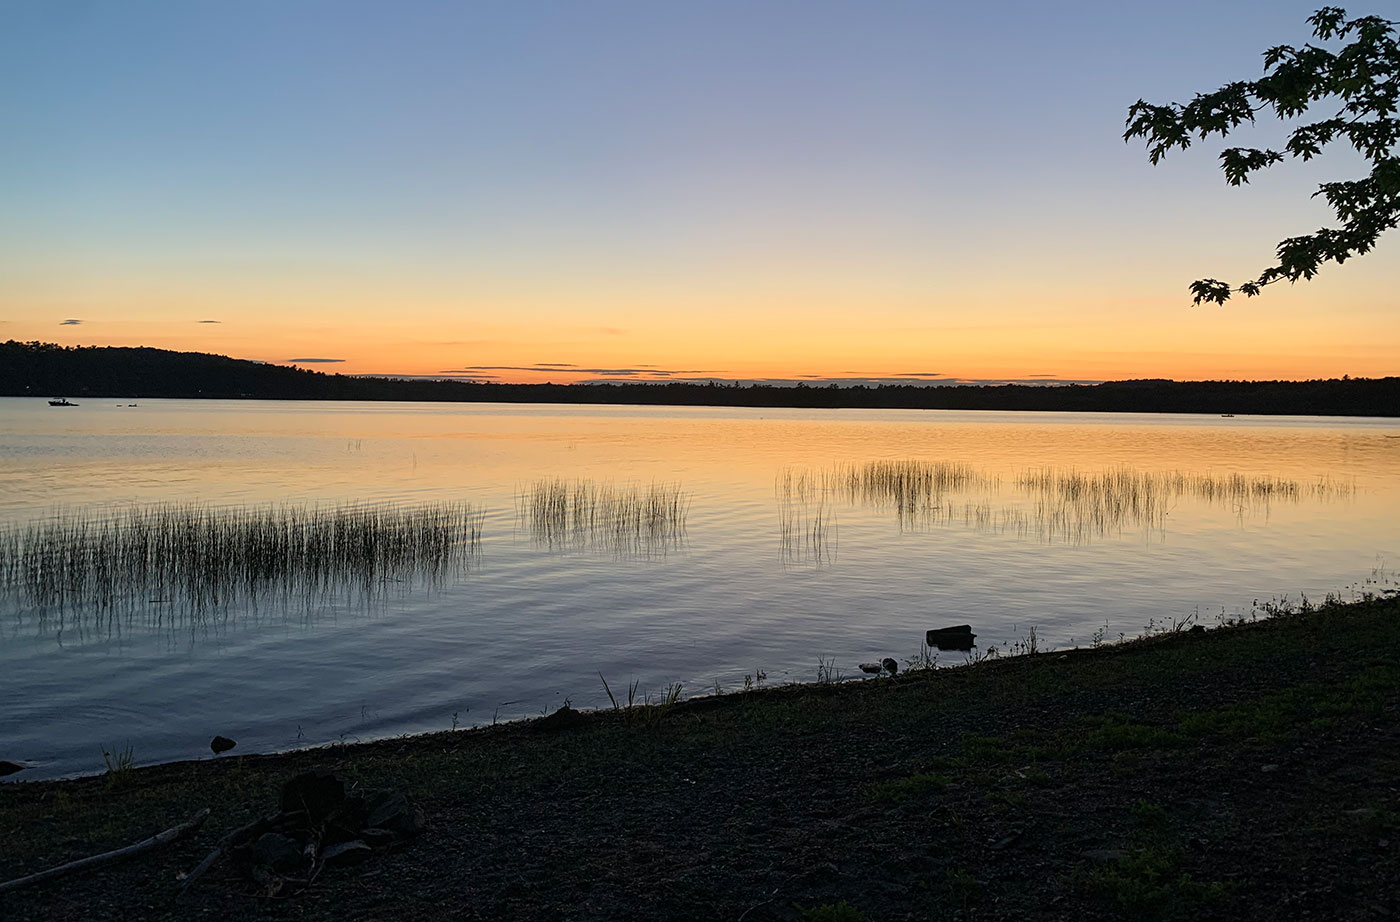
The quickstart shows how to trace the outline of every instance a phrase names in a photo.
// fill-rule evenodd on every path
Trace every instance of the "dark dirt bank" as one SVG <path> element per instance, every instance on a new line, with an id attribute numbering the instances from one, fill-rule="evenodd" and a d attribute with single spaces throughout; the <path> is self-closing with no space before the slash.
<path id="1" fill-rule="evenodd" d="M 498 919 L 775 920 L 1230 918 L 1236 920 L 1393 918 L 1400 909 L 1400 601 L 1395 598 L 1317 610 L 1204 633 L 1182 633 L 1101 649 L 1028 656 L 964 668 L 842 685 L 792 687 L 584 718 L 557 730 L 526 724 L 268 757 L 233 757 L 120 772 L 99 779 L 0 785 L 0 880 L 144 838 L 209 807 L 213 814 L 195 836 L 120 864 L 0 896 L 2 919 Z M 418 801 L 432 826 L 419 837 L 353 867 L 327 869 L 307 888 L 272 895 L 222 860 L 181 899 L 178 882 L 225 833 L 275 809 L 282 782 L 307 768 L 333 768 L 358 789 L 396 788 Z"/>

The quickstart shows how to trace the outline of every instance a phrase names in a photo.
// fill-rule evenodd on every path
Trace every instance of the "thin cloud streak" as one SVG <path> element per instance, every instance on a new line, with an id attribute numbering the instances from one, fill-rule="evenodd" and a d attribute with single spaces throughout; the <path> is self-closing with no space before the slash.
<path id="1" fill-rule="evenodd" d="M 680 375 L 703 375 L 719 372 L 700 369 L 662 369 L 656 366 L 642 365 L 618 368 L 581 368 L 575 365 L 566 365 L 562 363 L 539 363 L 534 365 L 520 366 L 467 366 L 454 370 L 467 373 L 486 371 L 507 371 L 542 372 L 555 371 L 565 374 L 583 374 L 607 376 L 653 375 L 666 377 Z"/>
<path id="2" fill-rule="evenodd" d="M 555 384 L 571 383 L 580 385 L 675 384 L 731 386 L 802 387 L 810 388 L 835 386 L 839 388 L 895 386 L 912 387 L 989 386 L 1015 385 L 1045 387 L 1101 384 L 1105 379 L 1065 379 L 1042 374 L 1011 378 L 982 378 L 940 377 L 936 380 L 902 375 L 882 376 L 840 376 L 830 377 L 807 373 L 789 377 L 733 378 L 717 376 L 690 376 L 703 373 L 666 370 L 612 369 L 579 369 L 579 374 L 600 374 L 570 382 L 560 381 Z M 487 367 L 507 371 L 549 371 L 535 366 L 483 366 L 469 369 L 446 369 L 430 374 L 382 372 L 357 374 L 352 377 L 386 378 L 516 384 L 521 382 L 499 380 L 504 376 L 483 371 Z"/>
<path id="3" fill-rule="evenodd" d="M 712 382 L 718 385 L 766 386 L 773 387 L 821 386 L 852 387 L 907 386 L 918 387 L 941 387 L 965 385 L 996 386 L 1004 385 L 1055 386 L 1074 384 L 1090 385 L 1102 383 L 1102 379 L 1085 379 L 1005 378 L 990 379 L 970 378 L 940 378 L 936 380 L 908 377 L 820 377 L 799 376 L 790 378 L 743 378 L 733 379 L 716 377 L 647 379 L 643 378 L 598 378 L 582 380 L 576 383 L 587 384 L 653 383 L 680 383 L 704 385 Z"/>
<path id="4" fill-rule="evenodd" d="M 488 374 L 469 374 L 458 371 L 444 371 L 430 374 L 416 374 L 392 372 L 368 372 L 352 374 L 346 377 L 426 381 L 458 381 L 464 383 L 470 383 L 487 379 L 495 379 L 500 376 Z"/>

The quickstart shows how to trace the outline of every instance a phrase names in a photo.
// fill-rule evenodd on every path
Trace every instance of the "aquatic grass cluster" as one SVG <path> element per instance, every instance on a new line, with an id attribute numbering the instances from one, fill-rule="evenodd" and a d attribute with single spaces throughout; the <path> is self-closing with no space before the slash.
<path id="1" fill-rule="evenodd" d="M 828 565 L 834 561 L 838 545 L 838 531 L 834 508 L 823 499 L 810 502 L 785 502 L 779 504 L 779 557 L 784 565 L 802 565 L 815 566 Z"/>
<path id="2" fill-rule="evenodd" d="M 669 551 L 684 541 L 690 498 L 677 484 L 653 482 L 645 486 L 635 484 L 621 485 L 584 479 L 545 478 L 537 481 L 517 495 L 517 513 L 536 543 L 552 550 L 601 549 L 622 556 L 648 556 Z"/>
<path id="3" fill-rule="evenodd" d="M 1354 481 L 1323 478 L 1309 484 L 1269 475 L 1228 474 L 1141 471 L 1124 467 L 1089 473 L 1071 469 L 1040 468 L 1024 471 L 1014 484 L 1036 502 L 1028 520 L 1023 513 L 1016 525 L 1021 531 L 1033 531 L 1044 540 L 1060 539 L 1078 542 L 1135 527 L 1161 532 L 1174 505 L 1183 498 L 1229 508 L 1241 519 L 1254 514 L 1268 515 L 1272 504 L 1282 502 L 1296 503 L 1306 498 L 1321 501 L 1350 498 L 1355 492 Z"/>
<path id="4" fill-rule="evenodd" d="M 953 510 L 944 504 L 945 494 L 977 488 L 995 489 L 999 481 L 961 462 L 910 460 L 881 460 L 860 464 L 841 464 L 823 469 L 787 468 L 777 478 L 774 491 L 779 501 L 780 558 L 784 564 L 824 565 L 833 562 L 837 546 L 835 501 L 893 511 L 903 529 L 926 525 L 931 519 L 952 514 Z M 970 520 L 986 513 L 970 506 L 961 513 Z"/>
<path id="5" fill-rule="evenodd" d="M 782 545 L 810 557 L 821 543 L 813 533 L 814 524 L 835 518 L 829 500 L 893 512 L 902 532 L 958 525 L 983 533 L 1013 533 L 1022 538 L 1080 543 L 1138 527 L 1149 535 L 1164 531 L 1170 511 L 1183 499 L 1229 508 L 1239 519 L 1260 514 L 1267 516 L 1273 503 L 1347 499 L 1355 494 L 1355 481 L 1324 477 L 1309 483 L 1268 475 L 1189 473 L 1177 471 L 1143 471 L 1124 466 L 1095 472 L 1045 467 L 1025 470 L 1008 482 L 1020 495 L 1009 500 L 995 500 L 1004 485 L 1000 477 L 959 462 L 915 460 L 883 460 L 860 464 L 837 465 L 826 469 L 785 469 L 776 480 Z"/>
<path id="6" fill-rule="evenodd" d="M 853 504 L 893 510 L 902 524 L 914 522 L 940 508 L 944 495 L 978 489 L 995 490 L 1000 484 L 999 478 L 980 471 L 965 462 L 906 460 L 880 460 L 858 464 L 840 464 L 824 469 L 787 468 L 777 478 L 776 493 L 782 503 L 811 504 L 834 498 Z"/>
<path id="7" fill-rule="evenodd" d="M 311 600 L 348 587 L 371 599 L 386 584 L 439 580 L 467 565 L 479 547 L 483 515 L 474 505 L 456 501 L 420 505 L 350 504 L 327 507 L 315 506 L 217 507 L 193 503 L 135 506 L 106 515 L 95 512 L 59 512 L 46 519 L 0 528 L 0 591 L 41 612 L 82 606 L 104 611 L 120 605 L 162 605 L 195 611 L 269 598 L 285 601 Z"/>
<path id="8" fill-rule="evenodd" d="M 1087 473 L 1072 469 L 1041 468 L 1026 471 L 1015 480 L 1016 487 L 1043 496 L 1052 496 L 1076 504 L 1090 502 L 1102 505 L 1130 507 L 1148 515 L 1164 501 L 1186 496 L 1217 504 L 1264 504 L 1275 501 L 1297 501 L 1305 497 L 1323 499 L 1347 497 L 1355 492 L 1355 482 L 1324 477 L 1308 485 L 1292 480 L 1266 475 L 1223 474 L 1170 472 L 1147 472 L 1122 467 L 1096 473 Z"/>
<path id="9" fill-rule="evenodd" d="M 938 506 L 946 494 L 981 489 L 996 489 L 1000 479 L 979 471 L 969 464 L 958 462 L 911 460 L 881 460 L 863 464 L 838 467 L 833 473 L 832 483 L 838 492 L 849 501 L 894 510 L 901 522 L 921 515 Z"/>

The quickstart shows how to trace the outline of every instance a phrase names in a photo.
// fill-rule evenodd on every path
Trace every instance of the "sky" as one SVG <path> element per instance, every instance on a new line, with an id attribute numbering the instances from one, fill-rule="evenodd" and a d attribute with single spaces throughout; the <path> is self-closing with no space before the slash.
<path id="1" fill-rule="evenodd" d="M 1307 42 L 1317 2 L 908 2 L 575 0 L 571 2 L 2 0 L 0 21 L 0 339 L 203 351 L 328 371 L 521 382 L 618 380 L 923 381 L 1296 378 L 1400 375 L 1400 238 L 1393 231 L 1372 254 L 1222 306 L 1192 306 L 1188 283 L 1204 276 L 1244 282 L 1270 264 L 1277 241 L 1333 223 L 1325 203 L 1309 197 L 1319 182 L 1362 176 L 1362 160 L 1341 147 L 1310 163 L 1278 165 L 1240 189 L 1226 186 L 1215 157 L 1222 146 L 1278 144 L 1287 125 L 1270 120 L 1226 143 L 1207 141 L 1151 167 L 1141 142 L 1123 143 L 1125 111 L 1138 97 L 1162 104 L 1260 75 L 1265 47 Z"/>

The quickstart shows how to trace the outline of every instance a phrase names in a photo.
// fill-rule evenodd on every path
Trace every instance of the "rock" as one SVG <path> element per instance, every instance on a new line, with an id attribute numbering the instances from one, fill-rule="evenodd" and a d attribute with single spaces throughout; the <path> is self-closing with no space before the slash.
<path id="1" fill-rule="evenodd" d="M 860 663 L 859 667 L 861 671 L 867 674 L 878 674 L 882 671 L 883 667 L 880 663 Z"/>
<path id="2" fill-rule="evenodd" d="M 227 737 L 221 735 L 217 735 L 210 741 L 210 748 L 213 753 L 217 755 L 230 750 L 236 746 L 236 741 Z"/>
<path id="3" fill-rule="evenodd" d="M 388 831 L 402 837 L 417 835 L 426 828 L 426 819 L 421 809 L 410 801 L 402 792 L 388 791 L 371 795 L 368 799 L 368 817 L 365 823 L 366 827 Z"/>
<path id="4" fill-rule="evenodd" d="M 321 857 L 325 865 L 333 867 L 354 865 L 360 863 L 370 856 L 373 850 L 364 841 L 356 839 L 331 845 L 322 851 Z"/>
<path id="5" fill-rule="evenodd" d="M 892 675 L 898 674 L 898 663 L 894 658 L 886 657 L 880 662 L 883 668 Z"/>
<path id="6" fill-rule="evenodd" d="M 20 763 L 10 761 L 0 760 L 0 777 L 6 776 L 23 770 L 26 766 Z"/>
<path id="7" fill-rule="evenodd" d="M 361 829 L 367 824 L 370 808 L 365 796 L 358 794 L 348 795 L 326 818 L 323 842 L 327 843 L 359 838 Z"/>
<path id="8" fill-rule="evenodd" d="M 296 870 L 303 866 L 305 861 L 301 848 L 296 841 L 289 837 L 278 833 L 268 832 L 259 837 L 252 846 L 250 858 L 256 864 L 264 866 L 275 872 L 283 872 Z"/>
<path id="9" fill-rule="evenodd" d="M 958 625 L 940 629 L 931 629 L 926 632 L 926 645 L 941 650 L 966 651 L 971 650 L 974 645 L 976 635 L 972 632 L 970 625 Z"/>
<path id="10" fill-rule="evenodd" d="M 284 785 L 281 797 L 281 810 L 286 813 L 305 809 L 309 824 L 320 825 L 345 799 L 345 788 L 343 780 L 332 772 L 325 770 L 317 770 L 296 775 Z"/>
<path id="11" fill-rule="evenodd" d="M 571 728 L 577 726 L 585 720 L 581 713 L 567 704 L 566 704 L 554 713 L 535 721 L 535 727 L 540 730 L 553 731 Z"/>
<path id="12" fill-rule="evenodd" d="M 1202 625 L 1194 625 L 1189 629 L 1188 633 L 1193 634 L 1205 634 L 1206 628 Z"/>

